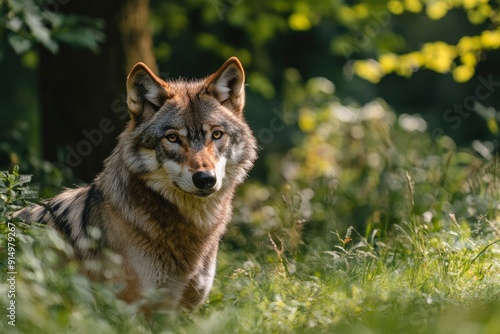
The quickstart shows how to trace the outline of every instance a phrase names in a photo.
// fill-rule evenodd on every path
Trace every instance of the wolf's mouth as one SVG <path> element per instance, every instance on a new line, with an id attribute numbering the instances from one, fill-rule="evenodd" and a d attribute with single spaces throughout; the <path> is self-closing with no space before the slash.
<path id="1" fill-rule="evenodd" d="M 207 191 L 192 193 L 194 196 L 205 198 L 206 198 L 210 196 L 215 193 L 215 190 L 211 190 L 213 191 Z"/>
<path id="2" fill-rule="evenodd" d="M 214 194 L 217 191 L 214 189 L 210 190 L 208 190 L 193 192 L 185 192 L 184 190 L 185 193 L 197 198 L 201 198 L 202 199 L 207 198 Z"/>
<path id="3" fill-rule="evenodd" d="M 214 188 L 203 190 L 199 190 L 195 192 L 190 192 L 186 191 L 179 186 L 176 182 L 173 182 L 174 186 L 186 194 L 196 197 L 201 198 L 207 198 L 212 195 L 216 192 L 216 189 Z"/>

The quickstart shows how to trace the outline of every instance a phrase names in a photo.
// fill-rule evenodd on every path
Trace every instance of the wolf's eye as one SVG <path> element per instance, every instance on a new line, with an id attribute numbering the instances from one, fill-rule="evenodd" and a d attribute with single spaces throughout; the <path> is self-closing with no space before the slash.
<path id="1" fill-rule="evenodd" d="M 170 142 L 175 143 L 179 141 L 179 137 L 175 134 L 168 134 L 167 136 L 166 134 L 166 139 Z"/>
<path id="2" fill-rule="evenodd" d="M 223 132 L 221 131 L 214 131 L 212 134 L 212 138 L 215 139 L 219 139 L 223 136 Z"/>

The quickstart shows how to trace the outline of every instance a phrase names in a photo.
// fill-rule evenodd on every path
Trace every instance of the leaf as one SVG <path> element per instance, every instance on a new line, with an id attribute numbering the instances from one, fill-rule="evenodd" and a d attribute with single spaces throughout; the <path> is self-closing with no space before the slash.
<path id="1" fill-rule="evenodd" d="M 88 49 L 94 52 L 98 52 L 100 47 L 98 44 L 104 40 L 104 34 L 98 31 L 92 29 L 86 28 L 79 28 L 81 29 L 67 30 L 69 31 L 59 32 L 53 36 L 58 40 L 75 46 L 76 46 Z"/>
<path id="2" fill-rule="evenodd" d="M 18 180 L 17 183 L 19 185 L 23 185 L 30 182 L 31 180 L 31 175 L 26 175 L 22 174 L 24 175 L 20 175 Z"/>
<path id="3" fill-rule="evenodd" d="M 474 111 L 485 120 L 488 121 L 491 119 L 496 117 L 496 112 L 495 108 L 491 107 L 487 107 L 479 102 L 475 102 L 474 107 Z"/>
<path id="4" fill-rule="evenodd" d="M 498 135 L 499 133 L 498 123 L 497 122 L 495 118 L 492 118 L 487 121 L 487 125 L 490 132 L 494 135 Z"/>
<path id="5" fill-rule="evenodd" d="M 16 54 L 21 54 L 26 52 L 30 49 L 31 49 L 33 45 L 31 41 L 28 39 L 22 36 L 14 34 L 10 34 L 9 33 L 8 38 L 9 43 L 14 50 Z"/>
<path id="6" fill-rule="evenodd" d="M 56 40 L 67 43 L 71 45 L 88 49 L 94 52 L 98 52 L 100 47 L 99 44 L 105 40 L 106 35 L 102 32 L 105 22 L 99 19 L 73 15 L 67 15 L 69 16 L 59 17 L 60 21 L 58 22 L 56 31 L 53 32 L 53 38 Z"/>
<path id="7" fill-rule="evenodd" d="M 25 21 L 29 28 L 34 38 L 43 45 L 49 50 L 55 54 L 58 50 L 58 46 L 55 42 L 51 37 L 50 30 L 42 23 L 41 17 L 34 15 L 30 13 L 25 13 Z"/>
<path id="8" fill-rule="evenodd" d="M 6 22 L 6 28 L 14 32 L 19 32 L 23 25 L 22 21 L 19 17 L 15 16 L 16 17 L 13 17 Z"/>

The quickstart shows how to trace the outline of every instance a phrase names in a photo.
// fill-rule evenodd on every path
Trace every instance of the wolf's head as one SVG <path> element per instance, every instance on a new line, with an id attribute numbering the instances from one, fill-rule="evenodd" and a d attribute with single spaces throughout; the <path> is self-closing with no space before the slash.
<path id="1" fill-rule="evenodd" d="M 148 186 L 165 195 L 180 192 L 201 198 L 207 197 L 222 189 L 230 189 L 242 182 L 256 158 L 256 141 L 243 116 L 245 98 L 244 87 L 244 71 L 238 59 L 233 57 L 226 61 L 218 71 L 204 79 L 193 81 L 178 80 L 172 81 L 165 81 L 159 78 L 143 63 L 136 64 L 129 74 L 127 82 L 127 102 L 131 119 L 120 139 L 123 145 L 121 149 L 126 164 L 130 170 L 146 180 Z"/>

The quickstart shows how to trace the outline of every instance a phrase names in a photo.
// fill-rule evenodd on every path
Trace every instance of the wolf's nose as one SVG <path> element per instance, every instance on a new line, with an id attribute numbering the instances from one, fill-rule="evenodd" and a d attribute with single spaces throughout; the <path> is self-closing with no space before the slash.
<path id="1" fill-rule="evenodd" d="M 209 189 L 214 187 L 217 181 L 215 173 L 212 171 L 203 171 L 199 172 L 196 172 L 192 177 L 194 185 L 199 189 Z"/>

